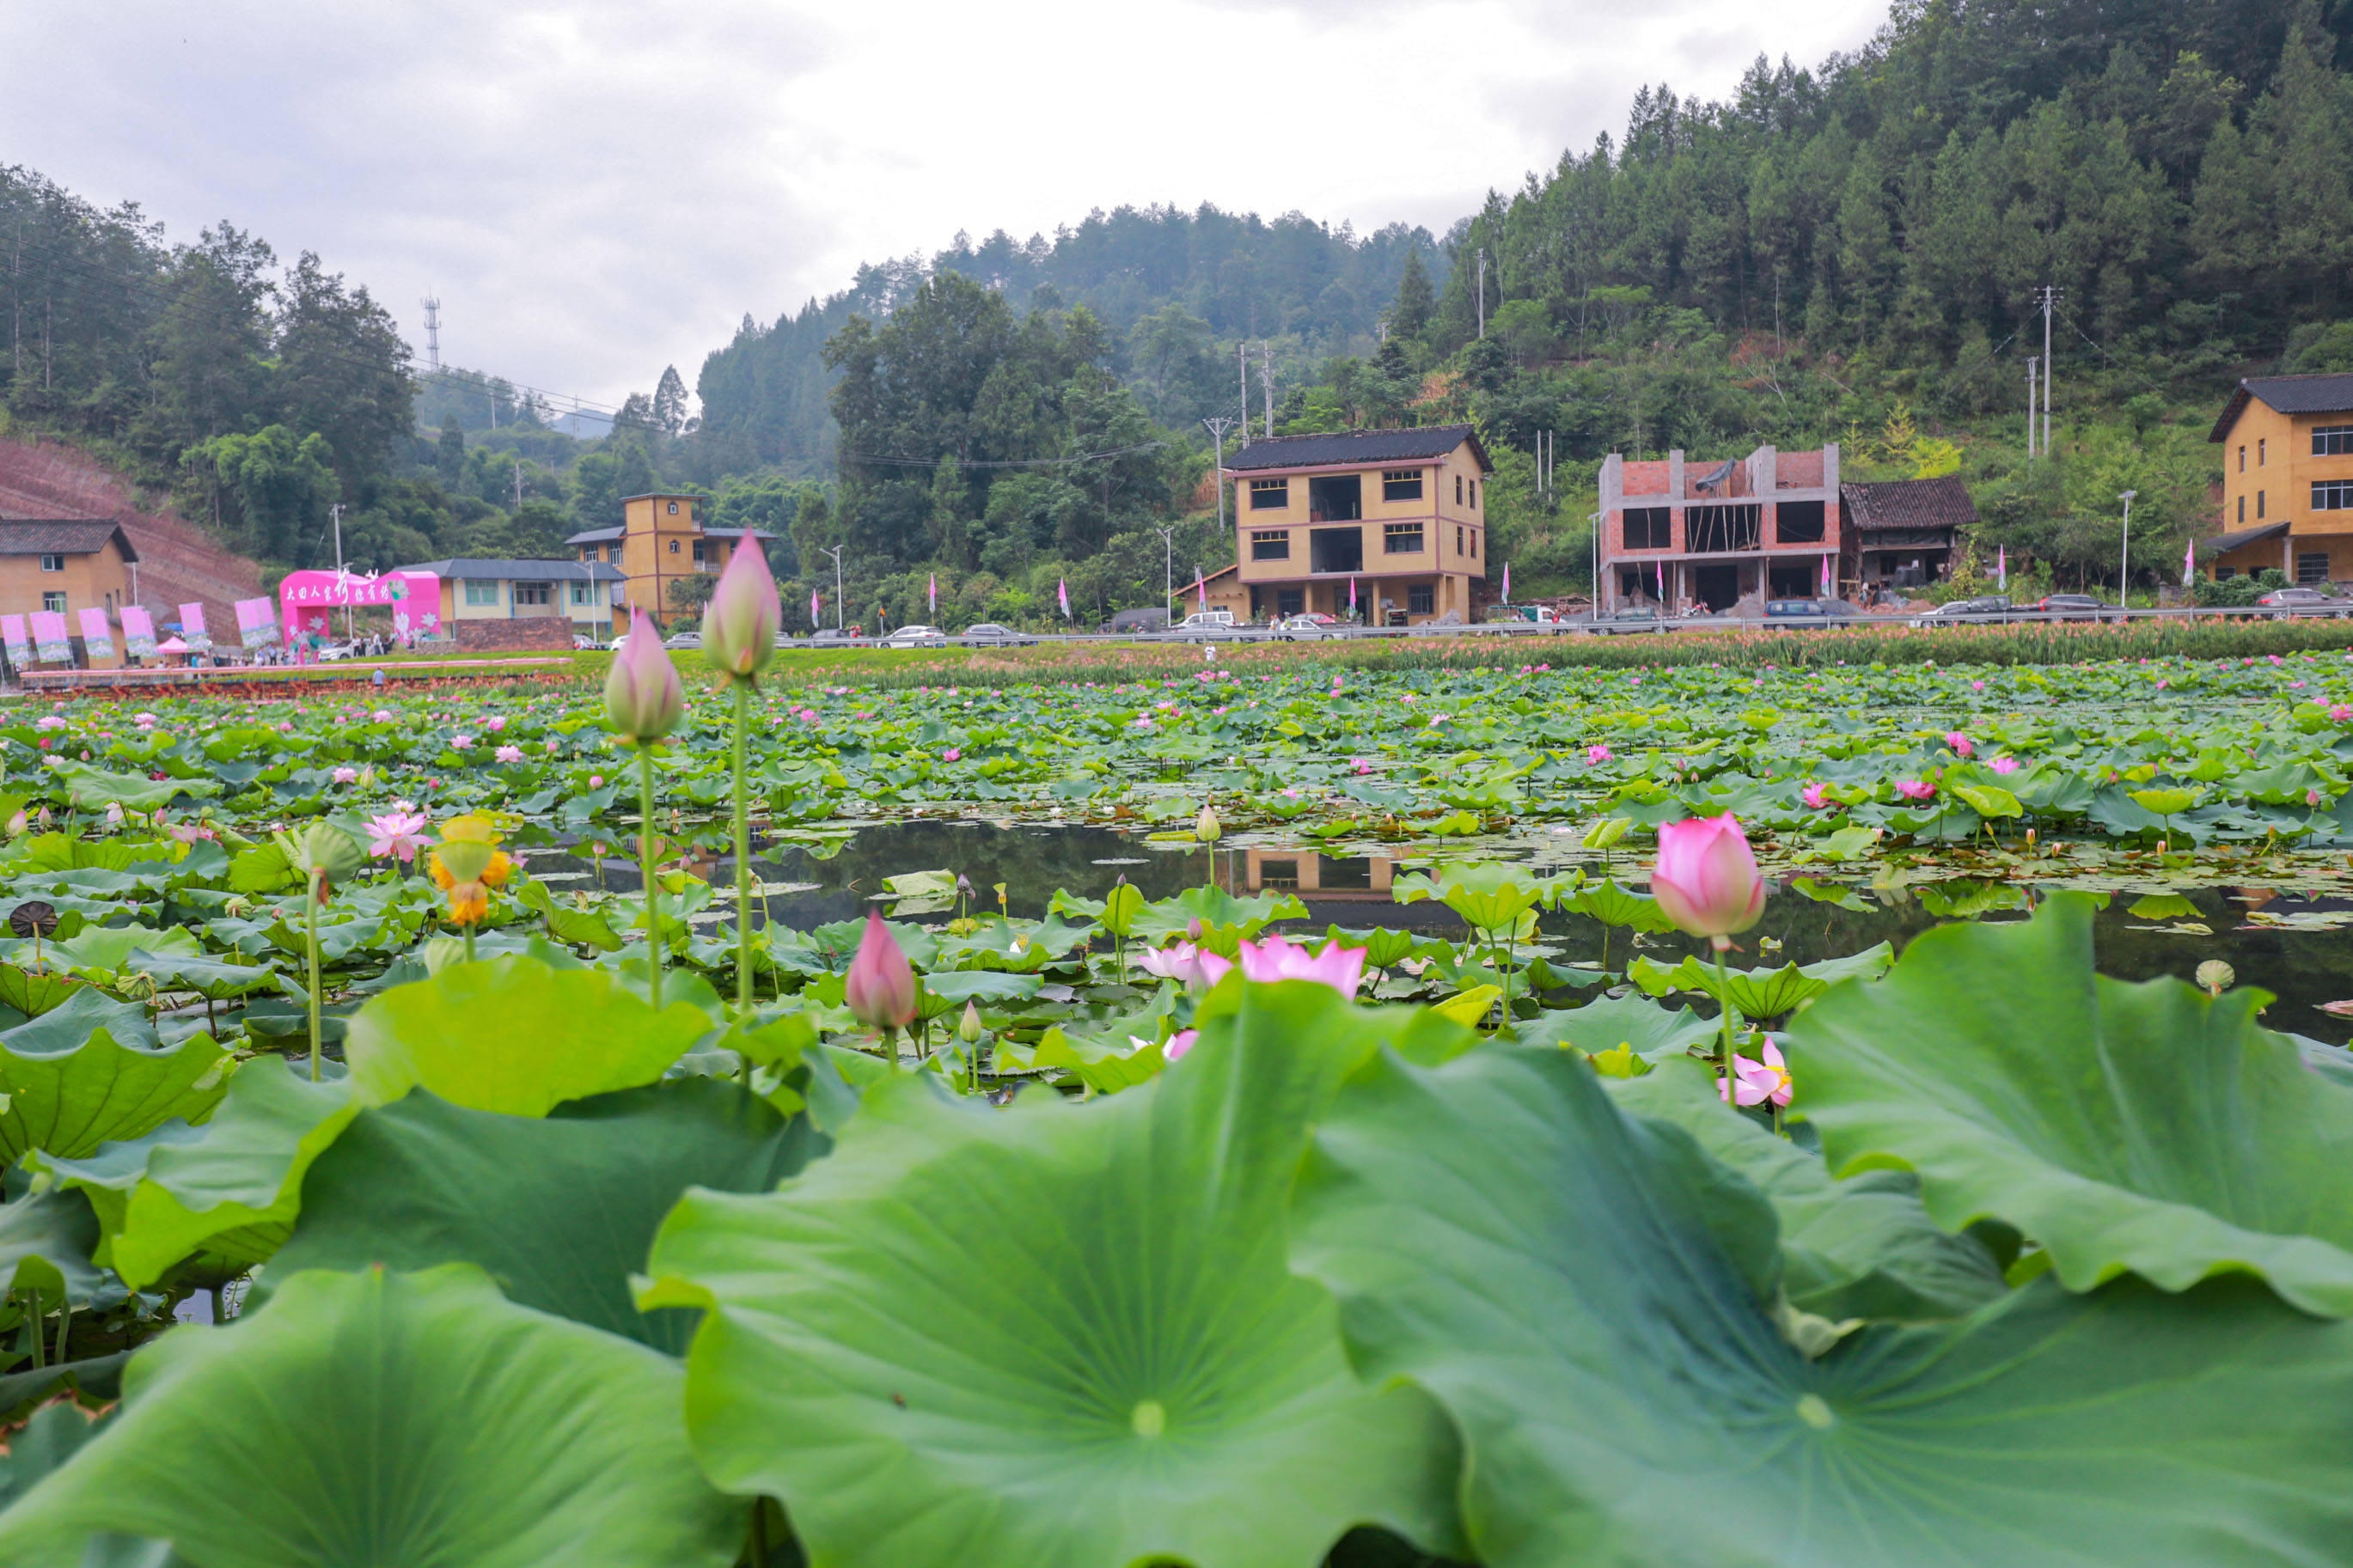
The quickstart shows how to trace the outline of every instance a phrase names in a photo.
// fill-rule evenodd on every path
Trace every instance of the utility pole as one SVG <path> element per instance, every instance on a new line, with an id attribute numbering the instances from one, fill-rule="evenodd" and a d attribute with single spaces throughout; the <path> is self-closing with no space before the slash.
<path id="1" fill-rule="evenodd" d="M 1163 534 L 1165 548 L 1164 580 L 1164 608 L 1166 612 L 1168 622 L 1173 625 L 1175 620 L 1173 610 L 1173 535 L 1176 531 L 1174 527 L 1155 527 Z"/>
<path id="2" fill-rule="evenodd" d="M 519 458 L 513 465 L 514 487 L 514 506 L 518 510 L 522 503 L 522 479 Z"/>
<path id="3" fill-rule="evenodd" d="M 2039 358 L 2029 356 L 2029 403 L 2027 411 L 2026 454 L 2030 460 L 2036 455 L 2036 405 Z"/>
<path id="4" fill-rule="evenodd" d="M 2041 302 L 2043 319 L 2042 394 L 2042 456 L 2051 456 L 2051 393 L 2055 375 L 2055 364 L 2052 353 L 2052 314 L 2060 291 L 2047 284 L 2041 291 Z"/>
<path id="5" fill-rule="evenodd" d="M 2120 563 L 2119 610 L 2126 608 L 2128 588 L 2129 553 L 2129 521 L 2130 507 L 2137 490 L 2128 489 L 2119 494 L 2119 499 L 2123 503 L 2123 542 Z"/>
<path id="6" fill-rule="evenodd" d="M 837 631 L 843 627 L 842 566 L 842 556 L 845 547 L 819 547 L 819 552 L 828 554 L 832 557 L 837 567 Z"/>
<path id="7" fill-rule="evenodd" d="M 340 528 L 340 515 L 344 507 L 343 502 L 332 503 L 330 508 L 334 539 L 337 584 L 346 595 L 346 639 L 350 640 L 353 631 L 353 616 L 348 598 L 348 590 L 344 585 L 344 562 Z"/>
<path id="8" fill-rule="evenodd" d="M 1273 384 L 1270 342 L 1262 339 L 1261 344 L 1262 395 L 1265 418 L 1264 436 L 1271 441 L 1274 437 L 1272 390 Z"/>
<path id="9" fill-rule="evenodd" d="M 1225 416 L 1212 416 L 1204 419 L 1203 424 L 1212 432 L 1215 447 L 1215 460 L 1217 477 L 1219 525 L 1222 535 L 1226 528 L 1225 497 L 1226 488 L 1222 466 L 1222 440 L 1225 431 L 1233 422 Z"/>
<path id="10" fill-rule="evenodd" d="M 440 368 L 438 342 L 438 310 L 441 305 L 436 295 L 429 294 L 420 301 L 425 312 L 425 321 L 427 342 L 428 374 L 438 374 Z"/>
<path id="11" fill-rule="evenodd" d="M 1477 297 L 1478 335 L 1482 341 L 1484 337 L 1484 278 L 1486 264 L 1484 247 L 1480 247 L 1477 252 Z"/>
<path id="12" fill-rule="evenodd" d="M 1238 338 L 1238 357 L 1240 367 L 1240 426 L 1241 446 L 1246 450 L 1250 438 L 1250 424 L 1249 413 L 1248 381 L 1247 367 L 1248 363 L 1246 342 Z"/>

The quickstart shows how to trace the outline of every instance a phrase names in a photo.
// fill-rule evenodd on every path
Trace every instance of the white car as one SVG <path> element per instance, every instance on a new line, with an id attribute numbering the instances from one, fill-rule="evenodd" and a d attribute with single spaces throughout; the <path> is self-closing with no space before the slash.
<path id="1" fill-rule="evenodd" d="M 909 625 L 896 629 L 881 639 L 881 647 L 908 647 L 940 645 L 948 641 L 945 634 L 938 628 L 927 626 Z"/>

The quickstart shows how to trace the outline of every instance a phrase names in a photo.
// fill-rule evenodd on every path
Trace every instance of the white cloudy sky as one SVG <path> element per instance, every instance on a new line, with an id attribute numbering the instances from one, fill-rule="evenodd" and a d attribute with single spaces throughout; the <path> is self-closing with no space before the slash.
<path id="1" fill-rule="evenodd" d="M 1622 129 L 1628 99 L 1646 80 L 1720 96 L 1759 50 L 1807 65 L 1868 38 L 1886 0 L 1008 0 L 997 5 L 727 0 L 664 5 L 618 0 L 9 0 L 0 7 L 0 57 L 17 63 L 0 99 L 0 162 L 26 163 L 101 204 L 135 198 L 178 238 L 225 216 L 291 255 L 309 247 L 387 301 L 422 353 L 420 296 L 439 293 L 444 358 L 559 392 L 613 401 L 675 362 L 688 380 L 746 311 L 763 320 L 842 286 L 858 261 L 937 248 L 958 230 L 1045 232 L 1095 207 L 1166 201 L 1353 221 L 1361 232 L 1400 218 L 1435 230 L 1601 131 Z"/>

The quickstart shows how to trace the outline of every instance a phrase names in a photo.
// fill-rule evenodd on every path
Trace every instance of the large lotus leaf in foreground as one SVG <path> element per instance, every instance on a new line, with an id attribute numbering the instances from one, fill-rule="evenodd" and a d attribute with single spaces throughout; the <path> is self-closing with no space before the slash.
<path id="1" fill-rule="evenodd" d="M 919 1076 L 872 1088 L 834 1152 L 768 1197 L 690 1194 L 657 1238 L 647 1300 L 710 1307 L 689 1357 L 687 1419 L 703 1467 L 723 1488 L 779 1496 L 815 1562 L 840 1568 L 967 1563 L 1039 1568 L 1115 1568 L 1169 1560 L 1205 1568 L 1311 1568 L 1352 1523 L 1375 1522 L 1439 1546 L 1450 1541 L 1457 1451 L 1445 1420 L 1419 1390 L 1360 1385 L 1344 1362 L 1330 1296 L 1285 1268 L 1282 1211 L 1312 1120 L 1340 1074 L 1371 1050 L 1391 1021 L 1356 1013 L 1329 990 L 1298 982 L 1250 990 L 1172 1071 L 1116 1098 L 998 1112 L 952 1103 Z"/>
<path id="2" fill-rule="evenodd" d="M 12 1162 L 34 1147 L 74 1158 L 90 1154 L 102 1142 L 137 1138 L 173 1116 L 199 1119 L 221 1098 L 221 1047 L 209 1036 L 198 1034 L 169 1048 L 159 1047 L 142 1006 L 112 1000 L 93 987 L 74 991 L 62 1005 L 0 1036 L 0 1164 Z"/>
<path id="3" fill-rule="evenodd" d="M 457 1267 L 419 1274 L 311 1272 L 283 1279 L 269 1305 L 223 1329 L 176 1329 L 139 1354 L 126 1376 L 126 1406 L 0 1519 L 0 1563 L 79 1564 L 80 1542 L 100 1531 L 166 1539 L 203 1568 L 285 1568 L 289 1564 L 400 1564 L 404 1568 L 540 1568 L 561 1563 L 615 1568 L 724 1568 L 741 1534 L 742 1507 L 714 1494 L 695 1469 L 678 1415 L 680 1372 L 674 1362 L 641 1345 L 511 1304 L 476 1270 Z"/>
<path id="4" fill-rule="evenodd" d="M 729 1192 L 765 1192 L 803 1165 L 821 1143 L 804 1116 L 788 1120 L 733 1082 L 697 1076 L 565 1104 L 543 1121 L 466 1110 L 417 1090 L 393 1106 L 364 1110 L 307 1173 L 297 1226 L 264 1279 L 307 1268 L 360 1268 L 375 1262 L 409 1270 L 451 1261 L 473 1262 L 497 1281 L 510 1300 L 682 1354 L 697 1315 L 672 1310 L 640 1314 L 630 1297 L 629 1279 L 644 1269 L 654 1234 L 681 1194 L 691 1185 Z"/>
<path id="5" fill-rule="evenodd" d="M 1989 1249 L 1972 1236 L 1949 1234 L 1934 1224 L 1919 1200 L 1916 1179 L 1908 1172 L 1875 1170 L 1834 1181 L 1821 1159 L 1724 1104 L 1715 1071 L 1694 1061 L 1669 1059 L 1641 1077 L 1603 1080 L 1622 1110 L 1676 1126 L 1690 1133 L 1709 1154 L 1740 1174 L 1771 1202 L 1778 1222 L 1783 1286 L 1794 1306 L 1831 1320 L 1856 1318 L 1917 1320 L 1957 1316 L 2003 1293 L 2003 1279 Z"/>
<path id="6" fill-rule="evenodd" d="M 1888 1568 L 1894 1563 L 2112 1568 L 2117 1563 L 2334 1563 L 2353 1534 L 2353 1326 L 2294 1312 L 2251 1280 L 2218 1279 L 2176 1298 L 2126 1279 L 2080 1299 L 2044 1280 L 1949 1326 L 1865 1329 L 1812 1362 L 1779 1337 L 1746 1275 L 1709 1236 L 1710 1209 L 1725 1200 L 1687 1134 L 1619 1114 L 1584 1061 L 1565 1053 L 1493 1047 L 1427 1071 L 1387 1054 L 1345 1086 L 1319 1130 L 1293 1213 L 1297 1265 L 1337 1291 L 1352 1357 L 1370 1386 L 1409 1378 L 1445 1405 L 1466 1441 L 1463 1516 L 1479 1562 L 1498 1568 Z M 1770 1214 L 1750 1194 L 1751 1215 L 1769 1246 Z"/>
<path id="7" fill-rule="evenodd" d="M 418 1086 L 456 1105 L 516 1115 L 540 1116 L 562 1101 L 651 1082 L 712 1026 L 708 1016 L 691 1005 L 676 1002 L 659 1012 L 629 993 L 617 976 L 600 970 L 559 971 L 529 957 L 512 955 L 479 963 L 452 965 L 428 979 L 394 988 L 370 1001 L 351 1020 L 346 1049 L 354 1079 L 367 1102 L 384 1105 Z"/>
<path id="8" fill-rule="evenodd" d="M 1799 1080 L 1799 1107 L 1819 1128 L 1833 1172 L 1898 1163 L 1917 1170 L 1928 1212 L 1948 1229 L 1997 1216 L 2042 1246 L 2066 1286 L 2081 1291 L 2126 1270 L 2176 1291 L 2220 1271 L 2252 1271 L 2294 1304 L 2318 1314 L 2353 1314 L 2353 1093 L 2306 1068 L 2294 1044 L 2254 1022 L 2263 994 L 2239 990 L 2214 1000 L 2174 980 L 2130 985 L 2094 974 L 2090 900 L 2058 894 L 2029 923 L 1948 926 L 1921 935 L 1883 983 L 1843 986 L 1799 1016 L 1783 1038 Z"/>

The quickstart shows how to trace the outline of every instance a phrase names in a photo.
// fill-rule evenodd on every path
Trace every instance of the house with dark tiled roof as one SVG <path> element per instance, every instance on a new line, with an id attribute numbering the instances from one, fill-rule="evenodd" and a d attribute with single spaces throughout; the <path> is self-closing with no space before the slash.
<path id="1" fill-rule="evenodd" d="M 94 607 L 113 614 L 135 600 L 132 577 L 139 557 L 120 525 L 111 519 L 0 519 L 0 613 L 74 612 Z"/>
<path id="2" fill-rule="evenodd" d="M 1948 574 L 1961 531 L 1978 521 L 1967 486 L 1957 475 L 1933 479 L 1843 483 L 1840 488 L 1846 545 L 1839 576 L 1845 581 L 1905 588 L 1923 586 Z"/>
<path id="3" fill-rule="evenodd" d="M 2210 441 L 2223 447 L 2223 504 L 2221 532 L 2196 544 L 2198 563 L 2218 579 L 2276 567 L 2299 584 L 2353 581 L 2353 374 L 2303 374 L 2243 379 L 2210 431 Z"/>
<path id="4" fill-rule="evenodd" d="M 1388 626 L 1471 621 L 1473 600 L 1488 573 L 1484 487 L 1493 469 L 1472 426 L 1452 425 L 1404 429 L 1348 431 L 1260 439 L 1225 455 L 1220 479 L 1230 485 L 1239 564 L 1230 577 L 1220 572 L 1193 592 L 1252 621 L 1312 612 Z"/>
<path id="5" fill-rule="evenodd" d="M 568 616 L 575 632 L 609 637 L 627 577 L 619 567 L 600 562 L 550 559 L 452 558 L 411 565 L 401 570 L 435 574 L 440 581 L 440 625 L 448 635 L 455 636 L 461 621 Z"/>

